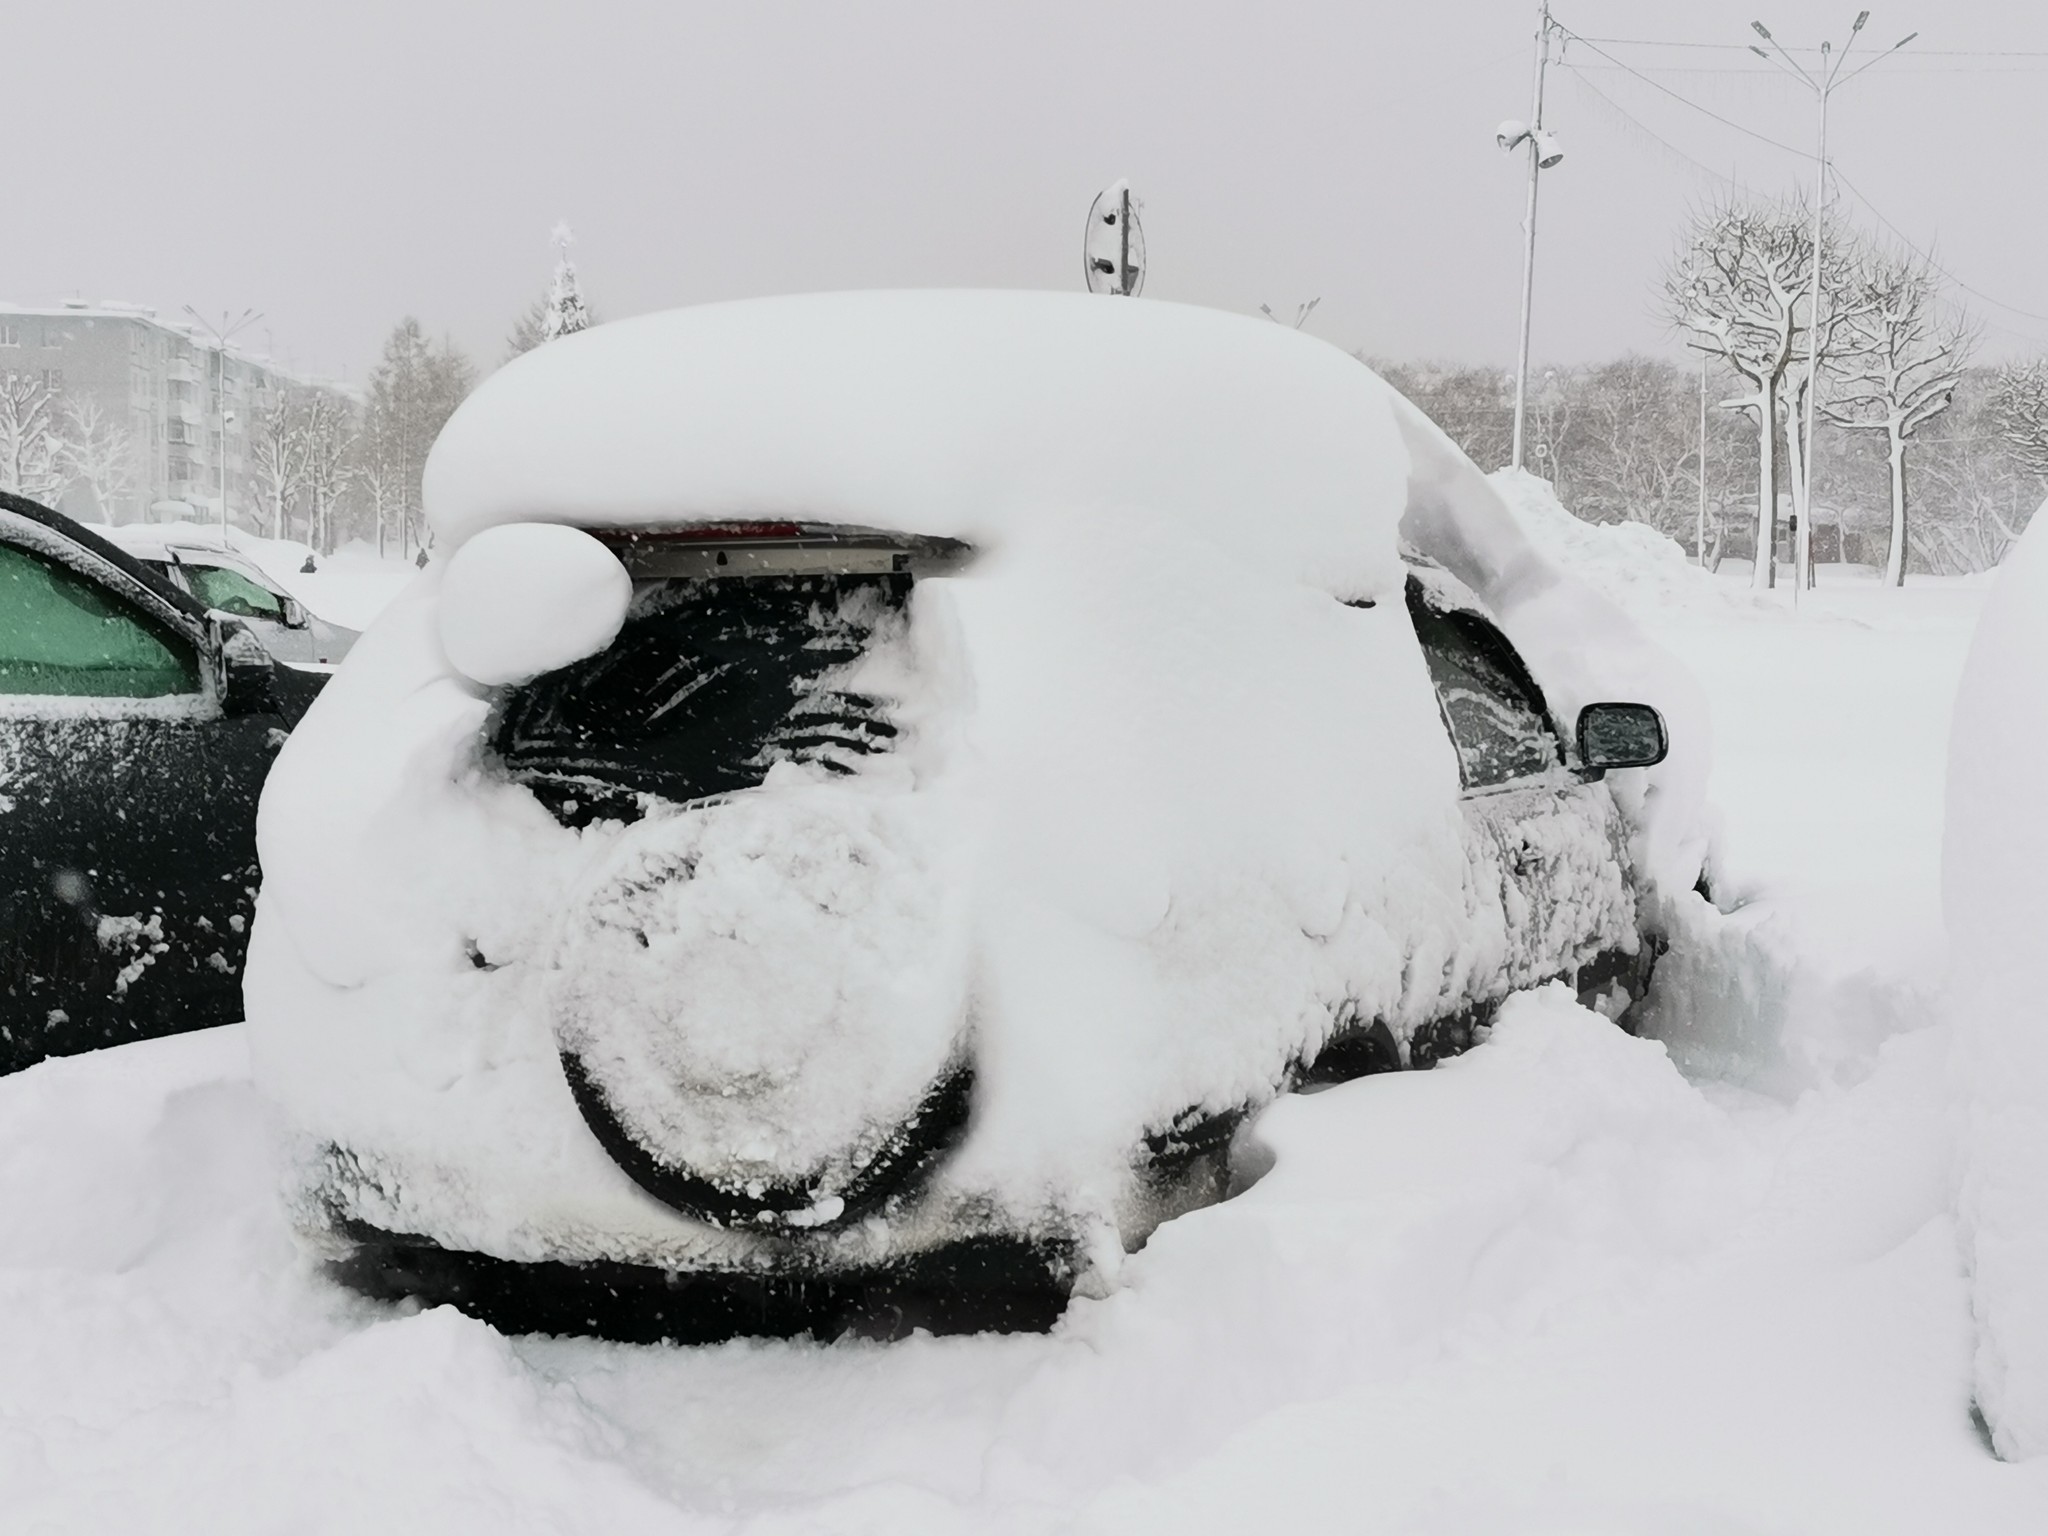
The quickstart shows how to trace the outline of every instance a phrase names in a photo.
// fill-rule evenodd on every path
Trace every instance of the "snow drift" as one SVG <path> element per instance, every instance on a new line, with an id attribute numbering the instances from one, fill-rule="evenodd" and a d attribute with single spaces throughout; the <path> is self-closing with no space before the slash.
<path id="1" fill-rule="evenodd" d="M 1979 1402 L 2001 1454 L 2014 1459 L 2048 1453 L 2048 999 L 2043 998 L 2039 955 L 2048 926 L 2048 807 L 2042 792 L 2042 766 L 2048 759 L 2048 517 L 2038 512 L 2000 572 L 1972 643 L 1957 700 L 1951 735 L 1942 897 L 1952 951 L 1955 1046 L 1967 1117 L 1961 1209 L 1978 1325 L 1977 1376 Z"/>

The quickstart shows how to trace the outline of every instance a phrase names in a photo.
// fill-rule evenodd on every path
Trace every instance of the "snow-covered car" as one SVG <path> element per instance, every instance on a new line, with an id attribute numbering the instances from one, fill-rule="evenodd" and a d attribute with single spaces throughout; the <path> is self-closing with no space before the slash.
<path id="1" fill-rule="evenodd" d="M 1649 969 L 1656 887 L 1696 875 L 1695 772 L 1665 759 L 1665 715 L 1689 724 L 1683 693 L 1625 618 L 1545 563 L 1471 463 L 1365 366 L 1287 328 L 1179 306 L 1051 295 L 944 293 L 766 299 L 645 317 L 553 342 L 493 375 L 449 421 L 426 469 L 435 561 L 371 628 L 282 755 L 259 818 L 265 872 L 246 986 L 256 1071 L 290 1129 L 297 1222 L 344 1278 L 373 1294 L 451 1300 L 506 1326 L 644 1337 L 1044 1324 L 1076 1285 L 1098 1288 L 1161 1221 L 1227 1194 L 1237 1133 L 1275 1096 L 1304 1085 L 1432 1061 L 1470 1045 L 1504 996 L 1558 977 L 1619 1015 Z"/>
<path id="2" fill-rule="evenodd" d="M 254 824 L 259 791 L 283 738 L 324 680 L 277 665 L 239 621 L 217 617 L 88 529 L 37 503 L 0 493 L 0 1073 L 43 1059 L 241 1018 L 240 978 L 258 877 Z"/>
<path id="3" fill-rule="evenodd" d="M 99 532 L 211 611 L 241 620 L 277 661 L 299 666 L 332 666 L 342 661 L 358 633 L 313 614 L 252 561 L 220 540 L 188 525 L 165 526 L 145 523 L 110 526 Z"/>

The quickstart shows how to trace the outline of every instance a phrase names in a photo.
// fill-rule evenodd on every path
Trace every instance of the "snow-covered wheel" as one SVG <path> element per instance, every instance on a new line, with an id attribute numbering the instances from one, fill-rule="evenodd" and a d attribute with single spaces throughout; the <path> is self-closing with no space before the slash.
<path id="1" fill-rule="evenodd" d="M 967 1038 L 967 944 L 959 908 L 924 852 L 924 830 L 904 797 L 815 782 L 656 815 L 625 829 L 575 901 L 557 947 L 551 998 L 555 1036 L 566 1079 L 586 1124 L 615 1163 L 654 1197 L 691 1216 L 720 1226 L 823 1227 L 872 1211 L 954 1144 L 968 1121 L 974 1078 Z"/>
<path id="2" fill-rule="evenodd" d="M 672 1208 L 716 1226 L 783 1224 L 799 1227 L 824 1226 L 863 1216 L 909 1186 L 958 1141 L 968 1122 L 973 1083 L 972 1065 L 963 1061 L 936 1084 L 912 1114 L 881 1137 L 868 1159 L 843 1176 L 830 1169 L 808 1180 L 724 1182 L 665 1159 L 622 1121 L 602 1088 L 596 1085 L 576 1055 L 562 1054 L 564 1073 L 584 1120 L 612 1160 L 643 1189 Z"/>

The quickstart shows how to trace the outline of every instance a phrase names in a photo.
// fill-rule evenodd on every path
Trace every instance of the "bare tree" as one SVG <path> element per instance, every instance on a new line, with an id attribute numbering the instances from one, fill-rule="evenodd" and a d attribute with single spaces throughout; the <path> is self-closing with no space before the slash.
<path id="1" fill-rule="evenodd" d="M 425 535 L 420 483 L 426 457 L 437 433 L 473 385 L 475 372 L 467 360 L 446 341 L 438 349 L 427 341 L 418 320 L 408 317 L 388 337 L 380 364 L 371 377 L 364 425 L 359 444 L 358 473 L 374 507 L 378 553 L 384 553 L 388 534 L 396 533 L 402 554 Z"/>
<path id="2" fill-rule="evenodd" d="M 284 386 L 277 388 L 258 419 L 252 458 L 256 483 L 271 512 L 270 538 L 281 541 L 285 536 L 287 511 L 302 495 L 307 444 L 305 431 L 306 391 Z"/>
<path id="3" fill-rule="evenodd" d="M 1695 346 L 1722 362 L 1746 386 L 1744 394 L 1720 402 L 1722 408 L 1750 413 L 1759 441 L 1756 555 L 1752 586 L 1769 587 L 1776 584 L 1777 482 L 1773 440 L 1780 422 L 1786 373 L 1805 346 L 1799 310 L 1811 268 L 1811 240 L 1807 215 L 1795 205 L 1729 202 L 1696 217 L 1664 282 L 1669 316 Z"/>
<path id="4" fill-rule="evenodd" d="M 135 487 L 132 434 L 103 411 L 97 399 L 87 396 L 66 399 L 62 406 L 57 448 L 58 466 L 68 485 L 83 484 L 92 496 L 101 519 L 111 523 L 116 506 L 132 494 Z"/>
<path id="5" fill-rule="evenodd" d="M 41 379 L 31 373 L 0 374 L 0 488 L 38 501 L 51 502 L 62 492 L 66 478 L 62 465 L 58 401 Z"/>
<path id="6" fill-rule="evenodd" d="M 303 423 L 304 449 L 301 464 L 301 481 L 307 512 L 307 542 L 324 553 L 333 549 L 333 514 L 353 484 L 358 433 L 356 414 L 350 402 L 327 389 L 308 392 Z"/>
<path id="7" fill-rule="evenodd" d="M 2023 467 L 2038 478 L 2048 478 L 2048 363 L 2039 360 L 2003 366 L 1996 377 L 1992 397 L 1992 413 L 1998 433 Z"/>
<path id="8" fill-rule="evenodd" d="M 546 341 L 545 327 L 549 311 L 547 297 L 536 297 L 521 315 L 507 338 L 506 362 L 529 351 Z"/>
<path id="9" fill-rule="evenodd" d="M 1906 573 L 1908 533 L 1907 443 L 1922 425 L 1948 408 L 1978 337 L 1965 316 L 1940 314 L 1936 279 L 1930 263 L 1912 254 L 1876 253 L 1865 263 L 1858 282 L 1860 296 L 1847 321 L 1848 342 L 1836 360 L 1837 382 L 1823 415 L 1835 427 L 1884 435 L 1890 483 L 1890 535 L 1884 579 L 1888 585 L 1902 586 Z"/>

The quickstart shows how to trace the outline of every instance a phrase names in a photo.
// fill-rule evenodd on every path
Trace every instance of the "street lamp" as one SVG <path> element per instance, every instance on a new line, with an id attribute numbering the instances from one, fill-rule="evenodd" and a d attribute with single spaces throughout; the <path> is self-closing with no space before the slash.
<path id="1" fill-rule="evenodd" d="M 1760 45 L 1749 45 L 1752 52 L 1790 72 L 1816 94 L 1819 111 L 1809 304 L 1809 355 L 1803 430 L 1802 497 L 1804 505 L 1794 540 L 1794 607 L 1799 605 L 1803 591 L 1811 580 L 1811 547 L 1816 400 L 1819 389 L 1818 364 L 1821 277 L 1823 258 L 1823 213 L 1827 168 L 1827 106 L 1832 91 L 1868 70 L 1918 37 L 1916 30 L 1845 76 L 1841 73 L 1855 41 L 1871 15 L 1867 9 L 1857 13 L 1840 55 L 1834 54 L 1830 41 L 1821 42 L 1819 71 L 1810 73 L 1776 40 L 1760 20 L 1751 22 L 1752 28 L 1775 51 L 1776 57 Z"/>
<path id="2" fill-rule="evenodd" d="M 1544 86 L 1552 24 L 1548 0 L 1541 0 L 1530 122 L 1507 120 L 1497 126 L 1496 141 L 1503 152 L 1511 153 L 1527 147 L 1529 163 L 1524 230 L 1524 255 L 1511 459 L 1513 468 L 1523 466 L 1529 345 L 1530 341 L 1538 182 L 1539 172 L 1559 165 L 1564 154 L 1557 140 L 1542 124 Z"/>
<path id="3" fill-rule="evenodd" d="M 220 506 L 219 516 L 223 546 L 227 543 L 228 449 L 229 428 L 235 418 L 226 405 L 226 364 L 228 343 L 233 336 L 262 317 L 251 308 L 231 322 L 225 311 L 218 326 L 207 320 L 189 304 L 182 307 L 198 327 L 213 335 L 217 344 L 216 414 L 221 426 L 219 454 Z"/>

